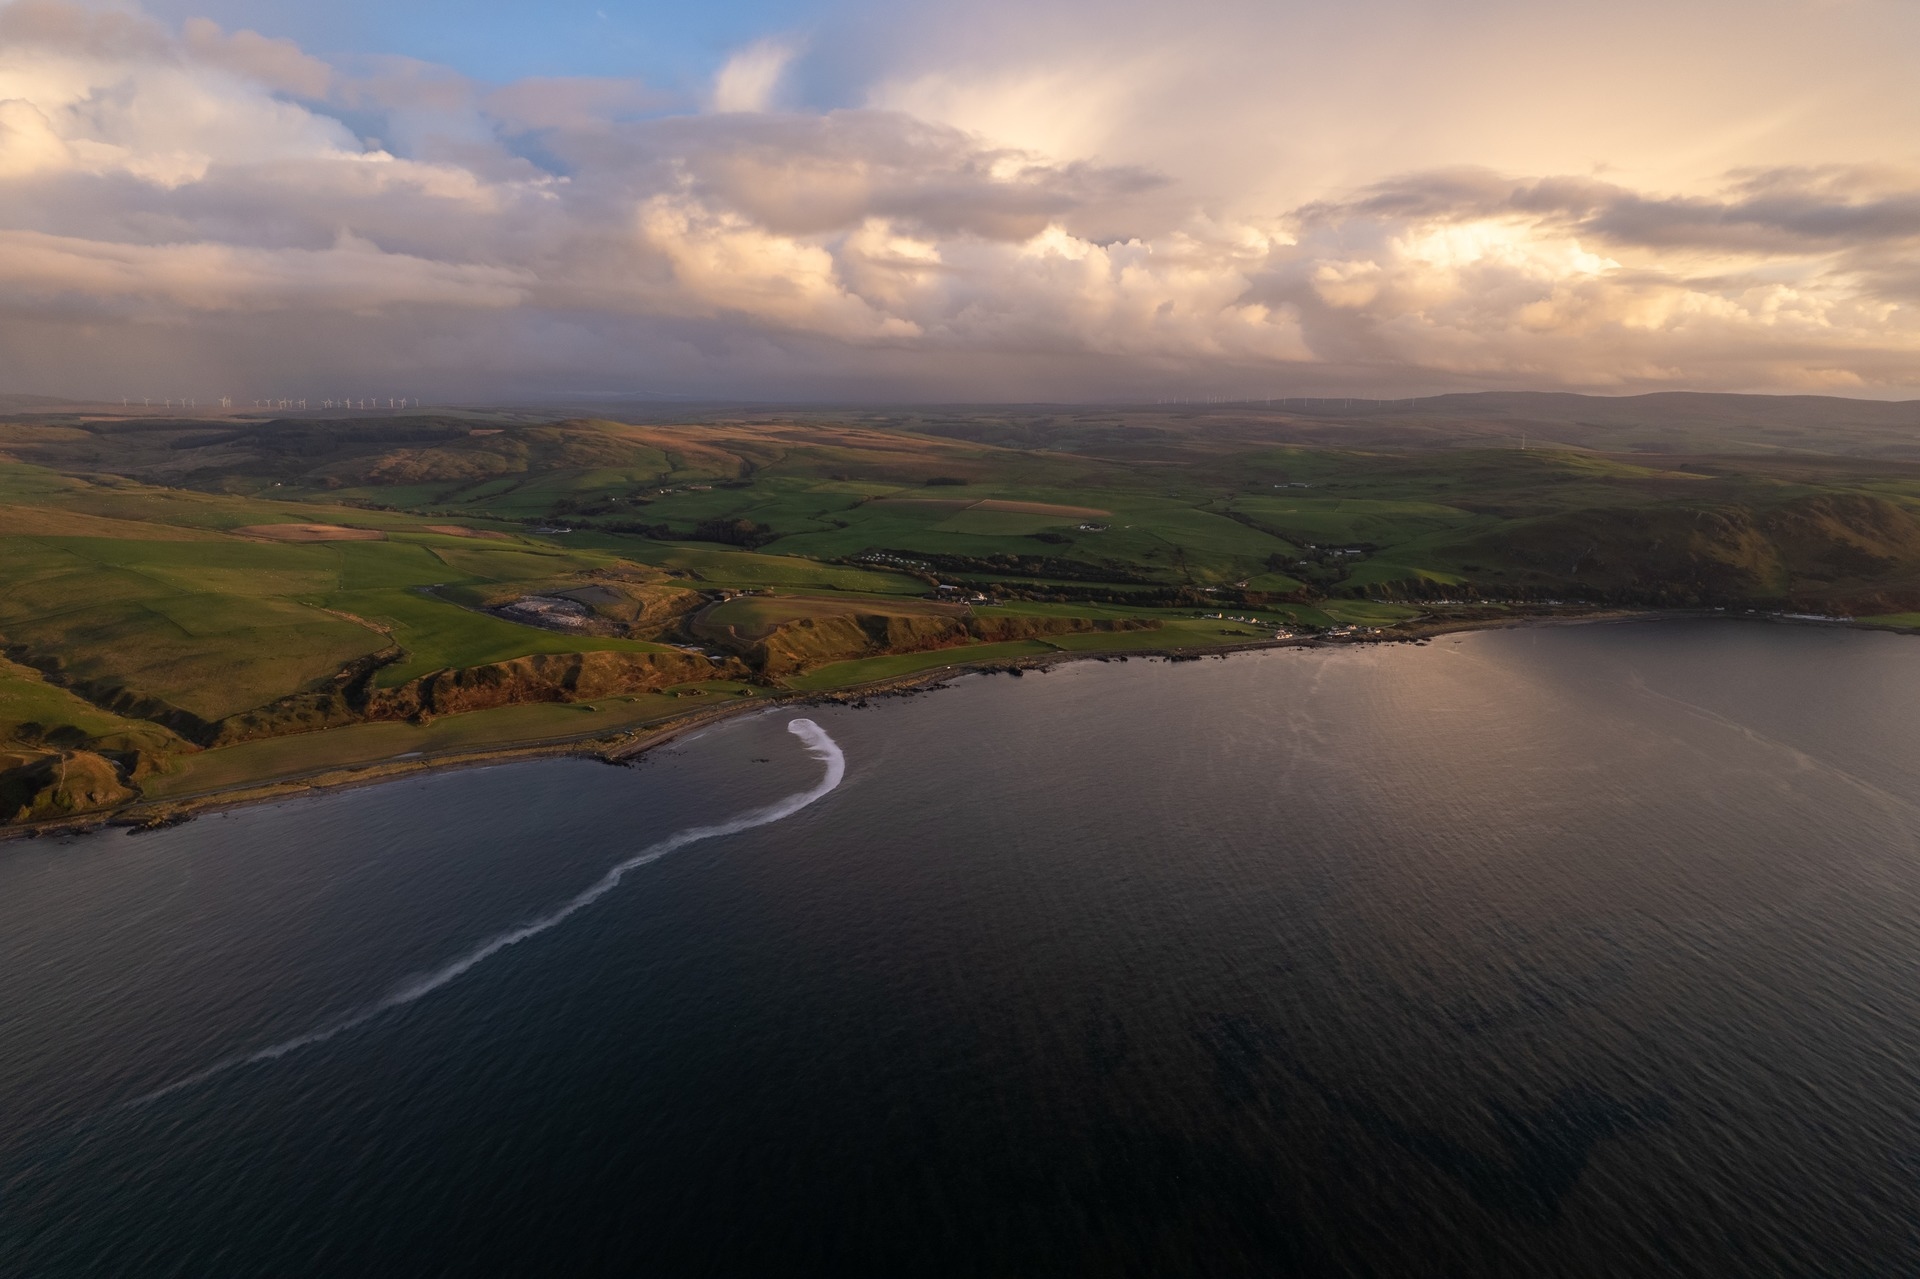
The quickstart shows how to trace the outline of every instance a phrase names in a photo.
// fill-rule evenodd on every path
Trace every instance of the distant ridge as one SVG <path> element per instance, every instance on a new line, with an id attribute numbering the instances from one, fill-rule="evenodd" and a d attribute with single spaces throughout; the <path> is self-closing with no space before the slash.
<path id="1" fill-rule="evenodd" d="M 1454 409 L 1484 416 L 1502 413 L 1556 419 L 1579 417 L 1609 425 L 1649 422 L 1669 424 L 1685 421 L 1729 424 L 1740 421 L 1801 426 L 1825 423 L 1882 426 L 1920 423 L 1920 400 L 1886 401 L 1835 396 L 1694 392 L 1673 391 L 1621 396 L 1594 395 L 1566 392 L 1471 392 L 1384 401 L 1384 407 L 1426 411 Z"/>
<path id="2" fill-rule="evenodd" d="M 718 424 L 733 423 L 857 424 L 1012 447 L 1096 452 L 1123 445 L 1130 456 L 1197 433 L 1222 445 L 1260 441 L 1315 447 L 1394 449 L 1481 447 L 1566 447 L 1612 453 L 1839 455 L 1920 461 L 1920 400 L 1886 401 L 1839 396 L 1670 391 L 1614 396 L 1555 391 L 1484 391 L 1392 399 L 1331 396 L 1254 398 L 1193 403 L 853 404 L 651 400 L 444 404 L 425 410 L 428 417 L 499 422 L 600 418 L 636 423 Z M 222 420 L 259 418 L 258 410 L 174 410 L 28 395 L 0 395 L 0 415 L 97 415 L 105 418 Z M 389 421 L 397 431 L 421 414 L 343 410 L 336 415 L 366 425 Z M 272 414 L 279 421 L 332 419 L 333 411 Z"/>
<path id="3" fill-rule="evenodd" d="M 1156 449 L 1181 450 L 1202 437 L 1225 447 L 1269 443 L 1319 447 L 1375 449 L 1568 447 L 1609 453 L 1837 455 L 1920 461 L 1920 400 L 1888 401 L 1829 396 L 1670 391 L 1620 396 L 1543 391 L 1488 391 L 1392 399 L 1332 396 L 1255 398 L 1189 403 L 790 405 L 690 401 L 675 405 L 550 406 L 550 412 L 578 415 L 594 411 L 620 421 L 695 424 L 747 423 L 856 424 L 1016 448 L 1103 452 L 1118 449 L 1137 459 Z"/>

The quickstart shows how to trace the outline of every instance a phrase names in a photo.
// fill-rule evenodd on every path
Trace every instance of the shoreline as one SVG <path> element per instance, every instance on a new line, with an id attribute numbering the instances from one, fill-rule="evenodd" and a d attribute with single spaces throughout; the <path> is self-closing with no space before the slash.
<path id="1" fill-rule="evenodd" d="M 871 699 L 917 695 L 965 675 L 1046 669 L 1080 661 L 1191 660 L 1287 648 L 1334 648 L 1422 642 L 1442 635 L 1496 629 L 1710 618 L 1823 626 L 1901 633 L 1897 628 L 1844 621 L 1745 615 L 1709 610 L 1599 609 L 1585 612 L 1415 621 L 1384 634 L 1333 638 L 1307 637 L 1161 649 L 1067 651 L 955 663 L 829 691 L 790 690 L 699 708 L 647 728 L 553 740 L 344 765 L 164 799 L 141 799 L 112 810 L 40 822 L 0 827 L 0 842 L 77 835 L 118 827 L 137 834 L 181 824 L 211 813 L 305 796 L 377 785 L 416 775 L 549 758 L 576 757 L 622 766 L 689 733 L 751 711 L 818 705 L 864 705 Z"/>

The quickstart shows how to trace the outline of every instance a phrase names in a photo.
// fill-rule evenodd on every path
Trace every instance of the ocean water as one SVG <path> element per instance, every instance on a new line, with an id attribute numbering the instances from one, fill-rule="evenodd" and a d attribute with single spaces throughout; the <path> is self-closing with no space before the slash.
<path id="1" fill-rule="evenodd" d="M 1020 678 L 975 676 L 912 699 L 774 712 L 726 723 L 627 768 L 555 760 L 457 772 L 208 817 L 173 830 L 0 844 L 0 1275 L 1908 1275 L 1920 1273 L 1920 641 L 1880 634 L 1704 621 L 1542 628 L 1444 637 L 1428 645 L 1279 651 L 1196 662 L 1082 663 Z"/>

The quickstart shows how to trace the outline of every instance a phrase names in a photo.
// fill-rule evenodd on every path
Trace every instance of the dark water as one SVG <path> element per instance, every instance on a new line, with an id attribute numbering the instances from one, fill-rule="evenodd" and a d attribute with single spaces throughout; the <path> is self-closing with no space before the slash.
<path id="1" fill-rule="evenodd" d="M 1882 635 L 1702 622 L 1486 633 L 1410 648 L 1274 653 L 1195 663 L 1082 664 L 1026 679 L 978 678 L 907 702 L 809 712 L 845 751 L 845 784 L 783 821 L 679 848 L 564 920 L 430 992 L 326 1039 L 124 1106 L 210 1066 L 349 1019 L 505 930 L 542 916 L 660 838 L 815 786 L 822 770 L 777 715 L 732 723 L 631 770 L 557 761 L 473 771 L 209 818 L 167 832 L 0 846 L 0 1275 L 148 1275 L 1915 1275 L 1920 1255 L 1920 642 Z"/>

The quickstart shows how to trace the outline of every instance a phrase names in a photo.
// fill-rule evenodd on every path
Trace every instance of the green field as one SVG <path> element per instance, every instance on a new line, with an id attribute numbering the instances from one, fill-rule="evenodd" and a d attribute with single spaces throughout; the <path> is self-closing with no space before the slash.
<path id="1" fill-rule="evenodd" d="M 181 745 L 174 734 L 148 721 L 115 714 L 89 703 L 65 689 L 50 684 L 37 672 L 0 658 L 0 752 L 11 751 L 33 754 L 66 741 L 98 741 L 112 739 L 164 751 Z"/>
<path id="2" fill-rule="evenodd" d="M 396 643 L 406 650 L 406 657 L 379 670 L 377 684 L 390 687 L 435 670 L 476 666 L 536 653 L 558 653 L 603 650 L 632 651 L 661 651 L 662 646 L 641 641 L 549 632 L 452 605 L 424 588 L 388 588 L 334 593 L 320 600 L 324 606 L 349 611 L 387 629 Z"/>
<path id="3" fill-rule="evenodd" d="M 713 636 L 730 631 L 751 639 L 765 636 L 776 628 L 792 622 L 856 615 L 902 617 L 948 618 L 960 615 L 959 607 L 921 599 L 849 594 L 826 596 L 781 594 L 738 596 L 705 610 L 693 624 L 699 633 Z"/>
<path id="4" fill-rule="evenodd" d="M 1006 643 L 970 645 L 927 652 L 889 655 L 830 664 L 788 681 L 790 686 L 801 691 L 826 691 L 895 678 L 940 668 L 1029 657 L 1057 651 L 1052 644 L 1038 641 L 1015 641 Z"/>

